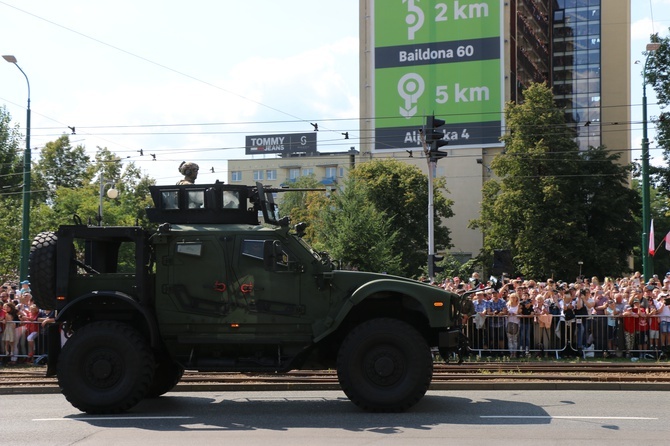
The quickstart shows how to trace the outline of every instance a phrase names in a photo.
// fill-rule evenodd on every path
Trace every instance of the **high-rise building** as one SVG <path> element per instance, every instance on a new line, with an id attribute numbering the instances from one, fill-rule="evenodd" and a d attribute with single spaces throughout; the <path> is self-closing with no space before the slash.
<path id="1" fill-rule="evenodd" d="M 445 222 L 452 232 L 453 253 L 464 260 L 478 254 L 483 244 L 483 234 L 468 228 L 468 221 L 479 217 L 482 185 L 492 175 L 488 166 L 494 157 L 504 149 L 498 139 L 504 132 L 503 108 L 506 101 L 523 101 L 523 92 L 532 82 L 546 82 L 553 89 L 557 104 L 565 109 L 566 121 L 575 128 L 580 149 L 602 145 L 621 154 L 621 163 L 630 163 L 630 0 L 360 0 L 360 55 L 361 111 L 362 159 L 394 157 L 419 166 L 427 173 L 427 162 L 423 157 L 415 131 L 424 124 L 426 115 L 434 115 L 445 120 L 449 145 L 444 148 L 449 155 L 437 163 L 435 175 L 445 177 L 455 216 Z M 412 159 L 406 154 L 408 150 L 414 153 Z"/>

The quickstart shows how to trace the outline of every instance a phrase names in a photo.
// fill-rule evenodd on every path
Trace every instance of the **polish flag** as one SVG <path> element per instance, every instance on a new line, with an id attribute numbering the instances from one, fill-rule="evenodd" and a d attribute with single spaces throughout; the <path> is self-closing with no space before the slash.
<path id="1" fill-rule="evenodd" d="M 653 218 L 651 221 L 649 237 L 648 251 L 651 256 L 654 256 L 655 252 L 654 230 L 653 220 Z"/>
<path id="2" fill-rule="evenodd" d="M 667 235 L 665 237 L 665 249 L 668 251 L 670 251 L 670 230 Z"/>

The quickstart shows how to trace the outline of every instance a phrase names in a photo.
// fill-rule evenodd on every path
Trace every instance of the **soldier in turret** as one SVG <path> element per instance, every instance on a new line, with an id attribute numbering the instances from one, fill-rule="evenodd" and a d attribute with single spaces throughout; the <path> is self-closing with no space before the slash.
<path id="1" fill-rule="evenodd" d="M 184 178 L 177 183 L 177 185 L 187 185 L 194 184 L 198 174 L 199 168 L 198 164 L 192 162 L 188 162 L 183 161 L 179 167 L 179 172 L 184 175 Z"/>

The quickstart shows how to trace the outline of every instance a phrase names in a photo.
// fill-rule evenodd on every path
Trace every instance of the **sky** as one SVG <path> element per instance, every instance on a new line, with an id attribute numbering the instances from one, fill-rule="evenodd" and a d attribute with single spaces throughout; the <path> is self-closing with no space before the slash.
<path id="1" fill-rule="evenodd" d="M 319 123 L 319 147 L 321 151 L 347 150 L 357 145 L 358 111 L 358 0 L 317 1 L 311 0 L 192 0 L 188 2 L 171 0 L 116 0 L 112 2 L 73 0 L 0 0 L 0 55 L 13 54 L 29 79 L 31 102 L 31 145 L 36 160 L 42 146 L 75 128 L 76 135 L 69 135 L 73 145 L 83 144 L 91 156 L 101 145 L 146 171 L 161 184 L 175 183 L 181 177 L 177 168 L 182 161 L 196 161 L 200 166 L 199 183 L 226 179 L 226 159 L 244 158 L 245 136 L 272 133 L 297 133 L 314 131 L 310 123 Z M 5 105 L 13 120 L 25 127 L 27 83 L 17 68 L 0 59 L 0 106 Z M 345 140 L 341 133 L 349 131 L 351 140 Z"/>
<path id="2" fill-rule="evenodd" d="M 313 131 L 312 123 L 319 124 L 318 145 L 320 151 L 345 151 L 354 146 L 358 150 L 359 82 L 358 0 L 189 0 L 116 0 L 112 2 L 77 0 L 0 0 L 0 55 L 13 54 L 29 79 L 31 103 L 31 144 L 34 160 L 38 159 L 41 147 L 67 133 L 73 145 L 84 145 L 92 158 L 98 147 L 106 147 L 127 162 L 133 162 L 161 184 L 172 184 L 181 178 L 177 168 L 182 161 L 196 161 L 200 166 L 199 183 L 226 179 L 227 159 L 244 158 L 245 136 L 278 133 L 300 133 Z M 641 147 L 641 106 L 642 88 L 641 65 L 633 62 L 644 59 L 643 53 L 652 31 L 667 36 L 670 25 L 670 0 L 631 0 L 631 109 L 633 125 L 632 148 Z M 0 107 L 5 105 L 14 122 L 25 128 L 27 84 L 20 71 L 0 59 Z M 655 149 L 653 125 L 649 125 L 652 163 L 661 163 L 661 151 Z M 651 88 L 647 88 L 650 118 L 660 113 Z M 348 131 L 350 139 L 344 140 L 343 133 Z M 631 158 L 639 158 L 639 150 Z"/>

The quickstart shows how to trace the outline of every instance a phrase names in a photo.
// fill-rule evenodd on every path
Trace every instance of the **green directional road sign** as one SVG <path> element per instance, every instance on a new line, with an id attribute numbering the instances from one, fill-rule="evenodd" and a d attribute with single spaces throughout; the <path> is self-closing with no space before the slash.
<path id="1" fill-rule="evenodd" d="M 375 151 L 415 149 L 420 143 L 417 132 L 428 114 L 446 121 L 443 130 L 450 149 L 471 146 L 483 147 L 500 145 L 504 96 L 503 82 L 502 21 L 502 0 L 453 0 L 449 2 L 433 0 L 374 0 L 374 37 L 375 47 L 374 70 Z"/>

